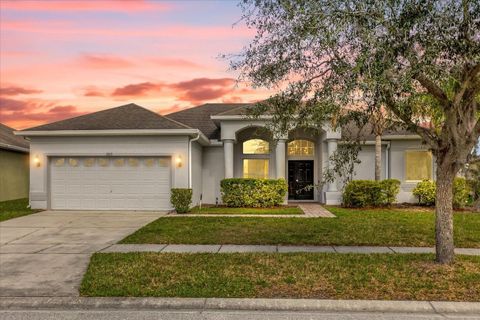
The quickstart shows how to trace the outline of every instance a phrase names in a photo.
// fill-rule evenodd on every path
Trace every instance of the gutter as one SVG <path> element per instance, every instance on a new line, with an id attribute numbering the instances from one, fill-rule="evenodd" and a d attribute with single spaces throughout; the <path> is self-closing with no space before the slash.
<path id="1" fill-rule="evenodd" d="M 8 144 L 2 143 L 0 143 L 0 149 L 3 149 L 15 151 L 26 153 L 28 153 L 30 152 L 29 148 L 20 147 Z"/>

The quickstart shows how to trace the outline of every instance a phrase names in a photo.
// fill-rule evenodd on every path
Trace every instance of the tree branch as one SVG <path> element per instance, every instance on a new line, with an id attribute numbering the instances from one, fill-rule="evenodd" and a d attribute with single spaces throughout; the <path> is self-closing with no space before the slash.
<path id="1" fill-rule="evenodd" d="M 437 85 L 432 81 L 422 74 L 418 74 L 413 77 L 416 80 L 431 94 L 440 102 L 442 109 L 446 109 L 451 103 L 448 98 L 444 91 Z"/>

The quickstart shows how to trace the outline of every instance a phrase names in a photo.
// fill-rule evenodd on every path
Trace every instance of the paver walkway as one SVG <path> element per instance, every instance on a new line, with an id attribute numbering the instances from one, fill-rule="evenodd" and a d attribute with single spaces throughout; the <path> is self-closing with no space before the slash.
<path id="1" fill-rule="evenodd" d="M 253 252 L 276 253 L 287 253 L 300 252 L 319 253 L 323 252 L 330 253 L 357 253 L 361 254 L 382 253 L 398 254 L 411 253 L 435 253 L 434 247 L 402 247 L 380 246 L 293 246 L 271 245 L 198 245 L 176 244 L 115 244 L 100 251 L 101 252 L 119 252 L 123 253 L 130 252 L 154 252 L 199 253 L 238 253 Z M 480 256 L 480 248 L 456 248 L 454 253 L 458 254 Z"/>
<path id="2" fill-rule="evenodd" d="M 336 216 L 317 203 L 297 203 L 301 210 L 305 213 L 304 214 L 294 215 L 284 215 L 280 214 L 276 215 L 270 214 L 178 214 L 174 211 L 165 216 L 168 217 L 255 217 L 278 218 L 335 218 Z"/>

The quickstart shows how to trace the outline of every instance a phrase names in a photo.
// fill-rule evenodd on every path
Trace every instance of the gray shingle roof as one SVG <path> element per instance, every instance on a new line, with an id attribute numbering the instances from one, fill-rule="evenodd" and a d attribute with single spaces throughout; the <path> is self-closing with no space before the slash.
<path id="1" fill-rule="evenodd" d="M 117 107 L 84 115 L 23 130 L 26 131 L 39 131 L 62 130 L 97 130 L 142 129 L 185 129 L 190 127 L 132 103 Z"/>
<path id="2" fill-rule="evenodd" d="M 341 129 L 342 139 L 354 139 L 358 138 L 358 139 L 371 141 L 375 140 L 375 134 L 373 133 L 372 124 L 368 123 L 361 127 L 357 126 L 354 122 L 350 122 L 349 124 L 343 125 Z M 391 127 L 383 131 L 383 136 L 394 136 L 399 135 L 397 136 L 408 135 L 414 135 L 417 133 L 409 131 L 404 128 L 397 126 Z"/>
<path id="3" fill-rule="evenodd" d="M 209 139 L 218 139 L 220 136 L 220 130 L 210 117 L 213 115 L 223 114 L 223 113 L 243 108 L 252 104 L 240 103 L 208 103 L 196 107 L 168 114 L 167 117 L 185 124 L 193 128 L 197 128 L 203 132 Z"/>
<path id="4" fill-rule="evenodd" d="M 5 149 L 18 150 L 17 148 L 29 149 L 29 143 L 23 137 L 17 136 L 15 136 L 12 132 L 16 130 L 5 125 L 0 123 L 0 149 Z"/>

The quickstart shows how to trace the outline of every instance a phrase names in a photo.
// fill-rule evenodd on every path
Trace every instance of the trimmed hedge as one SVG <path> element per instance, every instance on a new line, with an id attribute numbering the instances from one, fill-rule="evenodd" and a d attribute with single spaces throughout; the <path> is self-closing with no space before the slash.
<path id="1" fill-rule="evenodd" d="M 190 206 L 192 202 L 192 189 L 184 188 L 172 188 L 171 190 L 171 194 L 170 201 L 173 206 L 177 212 L 178 213 L 185 213 L 189 211 L 190 210 Z"/>
<path id="2" fill-rule="evenodd" d="M 230 178 L 221 180 L 221 190 L 223 203 L 229 207 L 270 207 L 277 206 L 283 203 L 288 190 L 288 186 L 285 179 L 263 179 L 241 178 Z"/>
<path id="3" fill-rule="evenodd" d="M 382 181 L 368 180 L 354 180 L 349 182 L 345 188 L 343 194 L 343 205 L 347 207 L 369 207 L 388 206 L 395 202 L 398 193 L 400 189 L 400 181 L 395 179 L 387 179 Z"/>
<path id="4" fill-rule="evenodd" d="M 470 186 L 466 179 L 459 177 L 455 177 L 453 185 L 453 202 L 452 204 L 454 208 L 459 208 L 464 207 L 468 203 L 471 190 Z M 419 198 L 419 204 L 424 205 L 430 206 L 435 204 L 436 182 L 429 180 L 424 180 L 419 182 L 413 190 L 413 194 Z"/>

